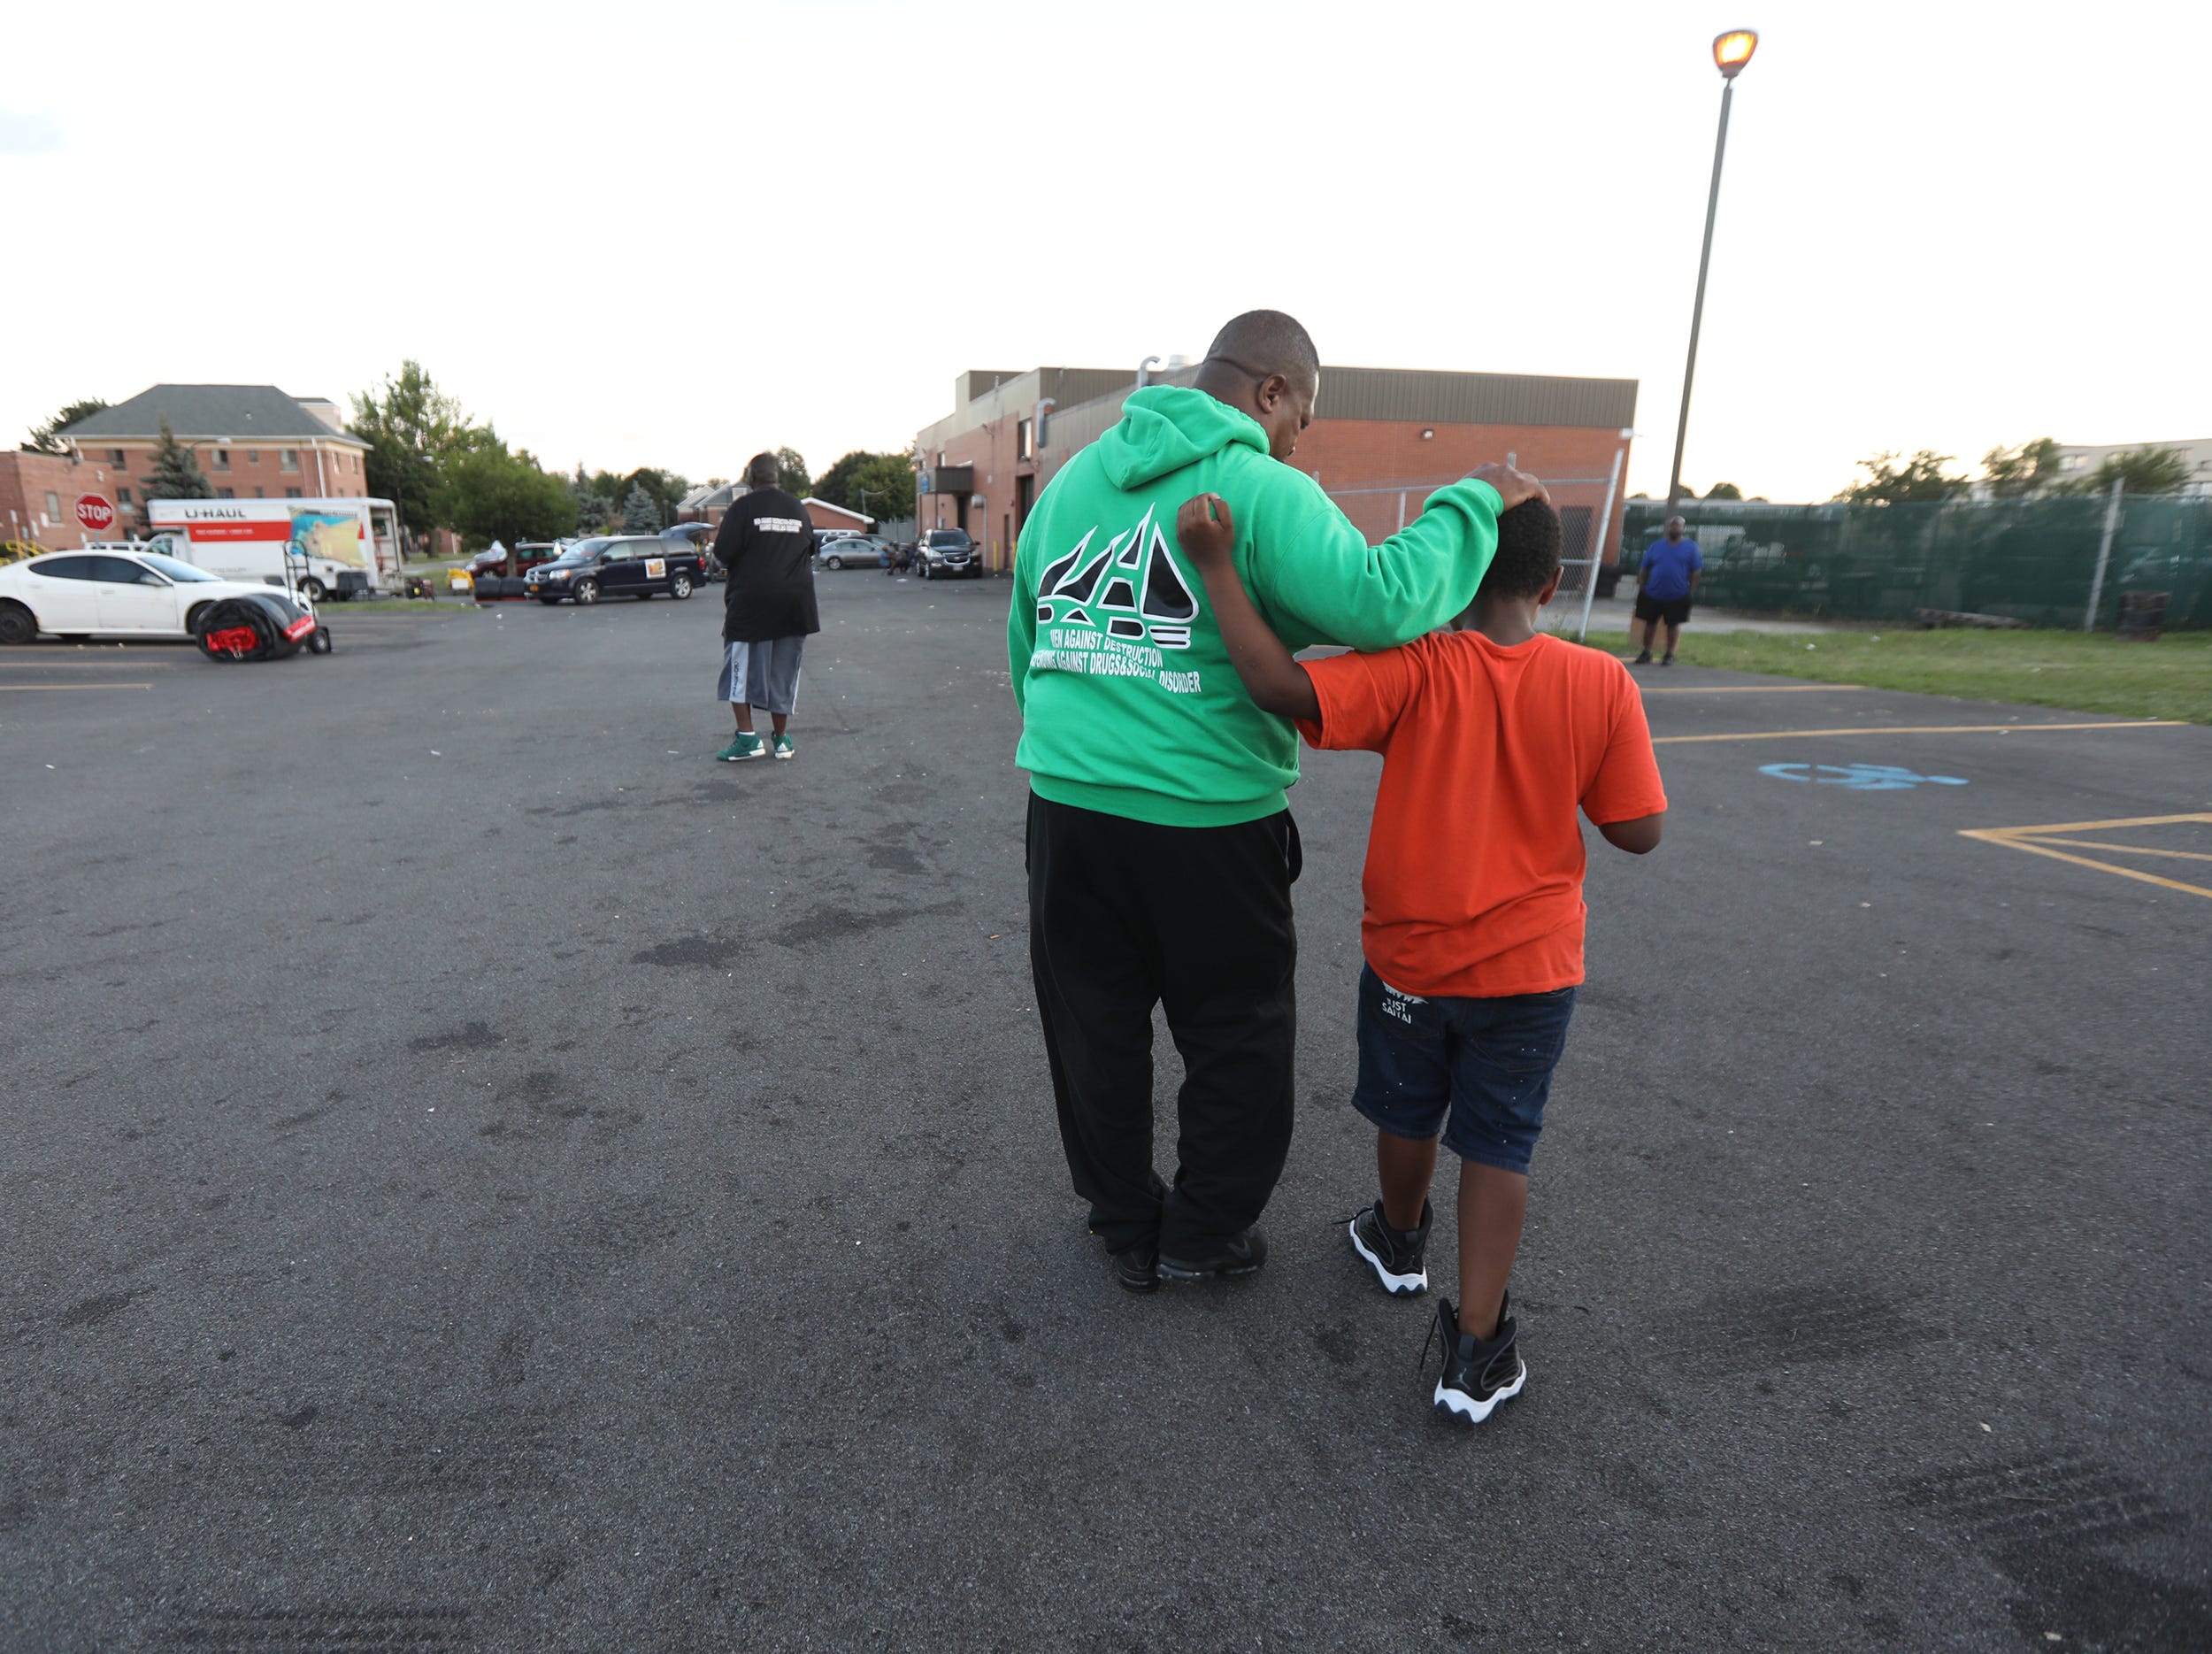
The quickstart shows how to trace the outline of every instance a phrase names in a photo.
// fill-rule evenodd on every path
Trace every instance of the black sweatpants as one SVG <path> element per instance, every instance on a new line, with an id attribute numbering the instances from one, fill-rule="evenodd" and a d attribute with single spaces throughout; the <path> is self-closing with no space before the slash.
<path id="1" fill-rule="evenodd" d="M 1032 964 L 1063 1141 L 1077 1194 L 1091 1202 L 1091 1225 L 1113 1250 L 1155 1239 L 1168 1256 L 1197 1259 L 1250 1225 L 1266 1204 L 1286 1161 L 1293 1129 L 1295 936 L 1289 889 L 1302 862 L 1298 835 L 1289 812 L 1228 827 L 1167 827 L 1055 803 L 1031 796 L 1027 830 Z M 1153 1168 L 1153 1006 L 1161 1003 L 1187 1074 L 1179 1097 L 1179 1165 L 1165 1192 Z"/>

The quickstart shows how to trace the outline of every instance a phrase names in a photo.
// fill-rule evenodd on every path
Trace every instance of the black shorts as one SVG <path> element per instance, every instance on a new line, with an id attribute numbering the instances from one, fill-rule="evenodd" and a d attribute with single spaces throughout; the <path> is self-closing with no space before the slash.
<path id="1" fill-rule="evenodd" d="M 1393 989 L 1364 965 L 1360 978 L 1357 1020 L 1358 1075 L 1354 1108 L 1383 1132 L 1409 1140 L 1436 1140 L 1460 1158 L 1526 1175 L 1577 996 L 1575 988 L 1501 997 L 1422 998 Z"/>
<path id="2" fill-rule="evenodd" d="M 1635 601 L 1634 618 L 1639 621 L 1661 620 L 1671 626 L 1678 627 L 1687 621 L 1693 602 L 1688 595 L 1671 599 L 1658 599 L 1640 592 Z"/>

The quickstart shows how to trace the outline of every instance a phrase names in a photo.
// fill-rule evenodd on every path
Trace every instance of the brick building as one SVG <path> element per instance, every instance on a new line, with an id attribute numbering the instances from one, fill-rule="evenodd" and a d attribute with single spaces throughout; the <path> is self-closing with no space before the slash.
<path id="1" fill-rule="evenodd" d="M 131 489 L 130 478 L 102 463 L 83 462 L 72 456 L 19 450 L 0 454 L 0 540 L 34 543 L 49 550 L 72 549 L 96 539 L 122 537 L 127 526 L 121 519 L 104 534 L 81 529 L 75 515 L 76 500 L 86 494 L 98 494 L 114 506 L 119 490 Z"/>
<path id="2" fill-rule="evenodd" d="M 1638 387 L 1636 381 L 1324 366 L 1317 419 L 1300 440 L 1293 464 L 1314 476 L 1371 540 L 1380 540 L 1419 511 L 1428 491 L 1486 461 L 1508 459 L 1548 480 L 1573 480 L 1573 487 L 1555 489 L 1571 556 L 1584 555 L 1611 476 L 1624 476 Z M 987 569 L 1005 572 L 1022 522 L 1044 484 L 1069 458 L 1116 423 L 1136 378 L 1128 371 L 1040 366 L 1022 373 L 972 369 L 955 380 L 955 412 L 918 432 L 920 527 L 964 527 L 982 546 Z M 1609 563 L 1615 556 L 1624 502 L 1615 487 L 1609 531 L 1599 538 Z M 1189 384 L 1196 367 L 1178 364 L 1152 381 Z"/>
<path id="3" fill-rule="evenodd" d="M 177 441 L 192 450 L 218 498 L 347 497 L 366 495 L 365 441 L 343 431 L 343 416 L 335 404 L 323 398 L 294 398 L 273 386 L 157 385 L 127 401 L 93 414 L 60 432 L 81 465 L 102 473 L 117 485 L 110 496 L 119 510 L 115 533 L 145 527 L 142 492 L 165 416 Z"/>

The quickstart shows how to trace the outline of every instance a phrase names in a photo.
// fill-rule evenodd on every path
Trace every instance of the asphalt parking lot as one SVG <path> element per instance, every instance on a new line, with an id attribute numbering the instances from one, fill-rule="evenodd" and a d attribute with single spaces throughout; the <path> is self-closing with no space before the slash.
<path id="1" fill-rule="evenodd" d="M 1672 670 L 1646 679 L 1673 808 L 1663 848 L 1640 861 L 1592 845 L 1590 973 L 1553 1100 L 1517 1283 L 1529 1390 L 1479 1432 L 1435 1420 L 1416 1372 L 1427 1306 L 1383 1299 L 1344 1246 L 1342 1219 L 1371 1196 L 1371 1142 L 1348 1106 L 1360 863 L 1375 760 L 1310 754 L 1294 803 L 1303 833 L 1300 1135 L 1265 1225 L 1274 1258 L 1252 1281 L 1133 1299 L 1115 1290 L 1064 1181 L 1027 980 L 1016 726 L 1003 658 L 1004 585 L 825 576 L 791 764 L 714 765 L 717 602 L 332 612 L 334 656 L 227 668 L 159 647 L 0 650 L 1 980 L 0 1647 L 13 1650 L 1582 1649 L 2201 1650 L 2212 1644 L 2211 1248 L 2212 730 Z"/>

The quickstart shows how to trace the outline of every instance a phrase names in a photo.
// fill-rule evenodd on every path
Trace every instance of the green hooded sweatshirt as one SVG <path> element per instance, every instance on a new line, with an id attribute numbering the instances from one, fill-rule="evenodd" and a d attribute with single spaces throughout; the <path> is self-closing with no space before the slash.
<path id="1" fill-rule="evenodd" d="M 1469 605 L 1494 551 L 1501 497 L 1487 483 L 1463 480 L 1436 492 L 1417 520 L 1372 548 L 1310 477 L 1270 457 L 1266 435 L 1256 419 L 1194 388 L 1152 385 L 1130 396 L 1119 423 L 1067 462 L 1039 498 L 1020 533 L 1008 637 L 1012 685 L 1025 723 L 1016 758 L 1044 799 L 1156 824 L 1195 827 L 1233 825 L 1281 812 L 1298 773 L 1297 736 L 1290 721 L 1257 709 L 1242 688 L 1207 605 L 1203 581 L 1173 539 L 1177 511 L 1194 494 L 1218 493 L 1234 515 L 1236 568 L 1261 615 L 1293 650 L 1326 642 L 1371 651 L 1402 644 L 1445 623 Z"/>

